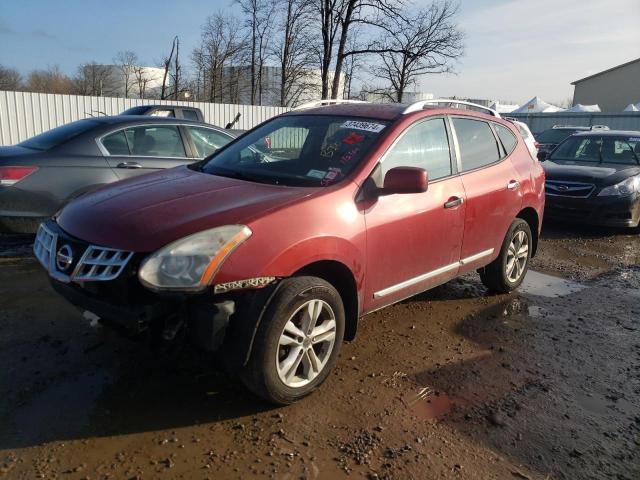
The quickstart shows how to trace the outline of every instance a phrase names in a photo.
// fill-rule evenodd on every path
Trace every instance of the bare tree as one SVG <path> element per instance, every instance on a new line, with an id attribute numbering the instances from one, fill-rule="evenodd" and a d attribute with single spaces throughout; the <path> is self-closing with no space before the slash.
<path id="1" fill-rule="evenodd" d="M 165 100 L 175 94 L 176 98 L 178 98 L 180 71 L 180 63 L 179 59 L 180 47 L 180 42 L 176 34 L 171 43 L 171 51 L 168 56 L 162 59 L 162 65 L 164 69 L 164 74 L 162 77 L 162 87 L 160 91 L 160 99 Z M 167 86 L 167 80 L 171 78 L 172 76 L 174 80 L 174 85 L 173 92 L 170 92 Z"/>
<path id="2" fill-rule="evenodd" d="M 20 90 L 22 87 L 22 78 L 20 74 L 16 69 L 7 67 L 0 65 L 0 90 Z"/>
<path id="3" fill-rule="evenodd" d="M 278 62 L 280 69 L 280 78 L 278 95 L 280 106 L 290 106 L 296 104 L 302 95 L 309 94 L 310 90 L 315 88 L 312 69 L 315 62 L 314 50 L 309 46 L 313 45 L 311 26 L 313 10 L 312 4 L 304 0 L 280 0 L 278 6 L 284 13 L 277 29 L 282 32 L 273 44 L 273 57 Z"/>
<path id="4" fill-rule="evenodd" d="M 148 74 L 146 68 L 141 66 L 137 65 L 133 67 L 133 74 L 138 93 L 139 98 L 144 99 L 146 96 L 146 92 L 147 86 L 151 79 Z"/>
<path id="5" fill-rule="evenodd" d="M 422 75 L 444 73 L 452 71 L 452 63 L 463 54 L 463 34 L 457 27 L 454 20 L 458 10 L 457 6 L 447 1 L 435 3 L 406 19 L 397 18 L 388 23 L 380 54 L 381 63 L 373 68 L 374 75 L 389 82 L 394 97 L 393 101 L 402 102 L 404 91 Z"/>
<path id="6" fill-rule="evenodd" d="M 78 71 L 75 79 L 76 89 L 77 93 L 84 95 L 101 96 L 107 96 L 117 93 L 116 81 L 113 77 L 113 71 L 111 66 L 98 64 L 94 61 L 78 66 Z"/>
<path id="7" fill-rule="evenodd" d="M 319 4 L 319 10 L 321 22 L 322 43 L 321 52 L 322 98 L 328 98 L 329 94 L 335 99 L 340 93 L 343 66 L 347 57 L 381 52 L 381 48 L 377 41 L 354 50 L 349 50 L 347 46 L 354 27 L 360 25 L 370 27 L 371 30 L 378 29 L 384 29 L 386 22 L 390 19 L 402 17 L 403 0 L 317 0 Z M 330 80 L 330 71 L 333 66 L 333 78 Z M 328 91 L 331 83 L 331 92 Z"/>
<path id="8" fill-rule="evenodd" d="M 43 70 L 34 70 L 28 75 L 25 87 L 26 91 L 45 93 L 57 93 L 66 94 L 73 93 L 74 89 L 73 81 L 66 75 L 60 71 L 59 67 L 57 65 Z"/>
<path id="9" fill-rule="evenodd" d="M 271 37 L 274 21 L 274 15 L 276 4 L 275 0 L 236 0 L 242 11 L 246 16 L 246 26 L 249 32 L 248 34 L 250 47 L 250 77 L 251 83 L 250 100 L 251 104 L 260 104 L 262 100 L 263 84 L 262 78 L 263 74 L 263 68 L 266 62 L 269 52 L 269 41 Z"/>
<path id="10" fill-rule="evenodd" d="M 131 87 L 136 85 L 135 71 L 138 61 L 137 55 L 132 51 L 126 50 L 128 51 L 120 51 L 114 59 L 114 61 L 117 65 L 121 73 L 124 85 L 124 94 L 125 98 L 129 98 Z"/>
<path id="11" fill-rule="evenodd" d="M 243 38 L 239 21 L 235 18 L 220 12 L 208 17 L 202 28 L 201 43 L 192 53 L 192 61 L 196 71 L 196 88 L 198 98 L 206 99 L 211 102 L 228 100 L 235 101 L 239 94 L 239 81 L 243 70 L 231 68 L 239 60 L 246 49 L 246 44 Z"/>

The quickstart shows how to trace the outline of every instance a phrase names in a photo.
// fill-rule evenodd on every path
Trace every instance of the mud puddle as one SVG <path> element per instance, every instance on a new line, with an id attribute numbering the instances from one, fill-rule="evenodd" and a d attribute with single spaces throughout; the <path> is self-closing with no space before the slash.
<path id="1" fill-rule="evenodd" d="M 522 283 L 518 289 L 518 291 L 525 294 L 545 297 L 550 298 L 560 297 L 572 294 L 586 288 L 585 285 L 558 277 L 538 272 L 533 270 L 529 270 L 526 275 Z"/>

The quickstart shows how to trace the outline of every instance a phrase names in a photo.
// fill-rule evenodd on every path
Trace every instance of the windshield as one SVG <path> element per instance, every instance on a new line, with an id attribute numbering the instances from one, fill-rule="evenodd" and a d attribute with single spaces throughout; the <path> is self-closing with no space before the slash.
<path id="1" fill-rule="evenodd" d="M 202 171 L 211 174 L 236 178 L 263 183 L 304 186 L 329 186 L 345 178 L 359 163 L 388 124 L 388 122 L 378 120 L 337 116 L 309 115 L 294 116 L 290 115 L 277 118 L 250 132 L 242 138 L 210 157 L 202 167 Z"/>
<path id="2" fill-rule="evenodd" d="M 595 136 L 580 136 L 570 137 L 557 147 L 550 158 L 553 162 L 572 163 L 582 162 L 640 165 L 640 137 L 606 135 L 608 136 Z"/>
<path id="3" fill-rule="evenodd" d="M 537 136 L 536 139 L 539 143 L 544 144 L 550 143 L 553 144 L 558 144 L 568 137 L 581 130 L 567 129 L 550 129 L 544 131 Z"/>
<path id="4" fill-rule="evenodd" d="M 88 119 L 73 122 L 50 130 L 22 142 L 18 145 L 25 147 L 38 150 L 48 150 L 61 144 L 91 129 L 100 124 L 99 121 Z"/>

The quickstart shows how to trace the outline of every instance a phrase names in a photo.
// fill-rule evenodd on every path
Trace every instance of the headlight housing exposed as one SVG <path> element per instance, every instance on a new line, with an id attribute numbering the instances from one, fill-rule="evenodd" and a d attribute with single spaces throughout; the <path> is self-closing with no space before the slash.
<path id="1" fill-rule="evenodd" d="M 228 225 L 207 230 L 182 238 L 167 245 L 151 255 L 144 260 L 138 272 L 138 277 L 143 285 L 153 290 L 190 291 L 200 291 L 209 286 L 225 260 L 235 249 L 251 236 L 252 232 L 246 225 Z"/>
<path id="2" fill-rule="evenodd" d="M 640 175 L 636 175 L 628 178 L 623 181 L 611 186 L 606 187 L 601 190 L 598 196 L 627 196 L 632 194 L 636 192 L 640 192 Z"/>

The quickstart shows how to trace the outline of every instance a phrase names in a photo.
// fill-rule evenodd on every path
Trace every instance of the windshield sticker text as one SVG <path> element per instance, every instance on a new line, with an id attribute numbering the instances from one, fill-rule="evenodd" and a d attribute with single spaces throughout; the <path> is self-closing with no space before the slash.
<path id="1" fill-rule="evenodd" d="M 376 123 L 360 121 L 355 121 L 347 121 L 341 125 L 341 128 L 349 129 L 353 129 L 367 131 L 375 133 L 382 131 L 385 127 L 385 125 Z"/>
<path id="2" fill-rule="evenodd" d="M 353 148 L 347 152 L 341 157 L 340 161 L 343 165 L 348 163 L 349 162 L 358 154 L 360 149 L 358 147 L 354 147 L 356 148 Z"/>

